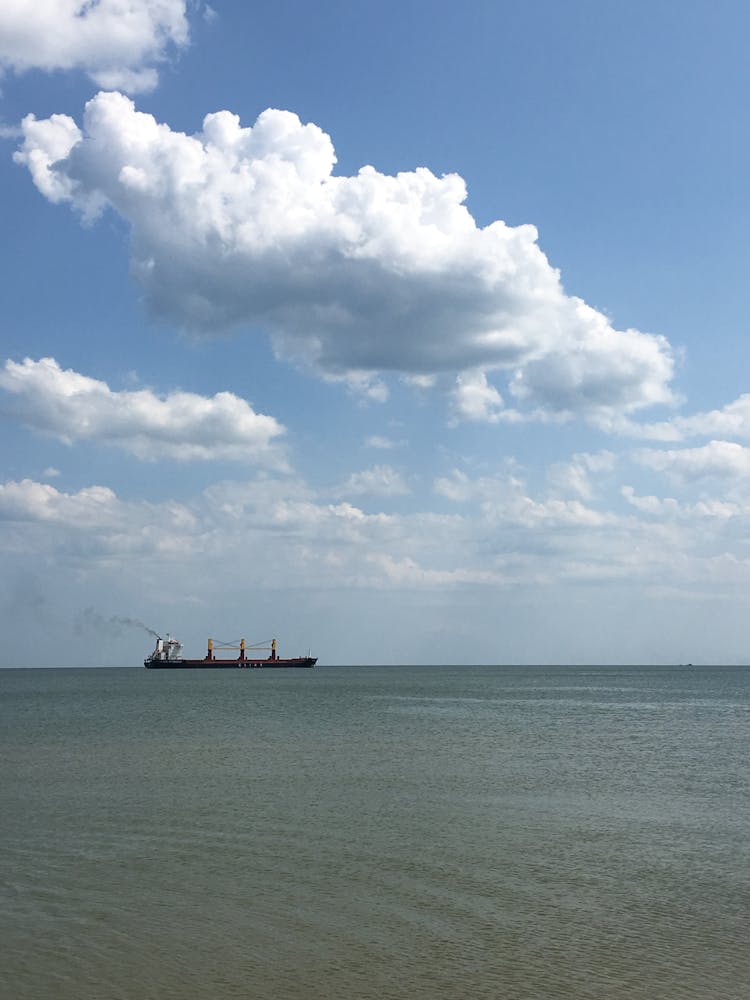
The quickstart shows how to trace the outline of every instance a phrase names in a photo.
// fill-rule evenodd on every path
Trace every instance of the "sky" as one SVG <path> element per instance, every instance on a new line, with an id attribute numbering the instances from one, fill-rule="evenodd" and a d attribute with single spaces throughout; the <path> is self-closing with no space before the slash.
<path id="1" fill-rule="evenodd" d="M 0 196 L 2 200 L 0 419 L 0 666 L 138 666 L 153 644 L 137 621 L 180 638 L 188 655 L 202 655 L 207 638 L 279 639 L 280 655 L 317 654 L 320 663 L 746 663 L 750 568 L 750 348 L 747 337 L 749 10 L 742 2 L 490 2 L 238 0 L 61 0 L 46 4 L 7 0 L 0 9 Z"/>

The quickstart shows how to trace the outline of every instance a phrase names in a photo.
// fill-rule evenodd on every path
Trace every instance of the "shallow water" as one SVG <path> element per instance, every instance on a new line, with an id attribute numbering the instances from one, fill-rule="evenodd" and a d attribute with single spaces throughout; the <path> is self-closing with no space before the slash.
<path id="1" fill-rule="evenodd" d="M 0 995 L 17 1000 L 252 998 L 645 998 L 747 998 L 750 971 L 747 943 L 750 909 L 750 777 L 750 670 L 742 668 L 464 667 L 371 668 L 262 671 L 0 670 L 0 893 Z"/>

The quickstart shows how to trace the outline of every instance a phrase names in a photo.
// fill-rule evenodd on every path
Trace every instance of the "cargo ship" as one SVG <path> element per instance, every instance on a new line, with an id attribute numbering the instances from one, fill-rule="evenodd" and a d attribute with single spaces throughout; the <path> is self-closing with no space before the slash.
<path id="1" fill-rule="evenodd" d="M 206 656 L 201 659 L 187 659 L 182 656 L 182 644 L 168 633 L 165 639 L 158 636 L 155 649 L 144 661 L 144 665 L 147 669 L 162 668 L 206 668 L 210 669 L 225 668 L 313 668 L 318 659 L 309 655 L 300 657 L 284 658 L 278 656 L 276 639 L 263 643 L 246 645 L 244 637 L 236 643 L 216 643 L 209 637 Z M 237 651 L 237 657 L 219 658 L 215 655 L 217 650 L 226 650 Z M 258 655 L 267 651 L 268 656 Z"/>

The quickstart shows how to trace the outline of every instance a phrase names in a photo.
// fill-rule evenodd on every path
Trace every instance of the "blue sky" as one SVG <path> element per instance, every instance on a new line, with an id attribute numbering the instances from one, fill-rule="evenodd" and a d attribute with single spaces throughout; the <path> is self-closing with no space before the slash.
<path id="1" fill-rule="evenodd" d="M 0 519 L 4 569 L 0 589 L 4 665 L 138 663 L 149 638 L 116 620 L 136 617 L 199 652 L 208 636 L 276 636 L 289 656 L 312 648 L 322 662 L 745 662 L 750 500 L 750 409 L 747 336 L 748 12 L 740 3 L 380 3 L 184 3 L 180 0 L 66 3 L 49 12 L 11 1 L 0 13 L 0 178 L 3 202 Z"/>

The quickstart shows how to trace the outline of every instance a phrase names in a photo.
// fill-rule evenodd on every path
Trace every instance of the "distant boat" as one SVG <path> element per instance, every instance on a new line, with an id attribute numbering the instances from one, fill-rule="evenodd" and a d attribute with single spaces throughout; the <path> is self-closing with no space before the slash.
<path id="1" fill-rule="evenodd" d="M 187 659 L 182 656 L 182 645 L 178 640 L 167 633 L 166 638 L 157 637 L 156 649 L 143 661 L 146 669 L 226 668 L 313 668 L 318 658 L 309 656 L 282 658 L 277 655 L 277 640 L 246 646 L 245 639 L 241 639 L 238 644 L 216 644 L 209 637 L 206 657 L 201 659 Z M 214 652 L 218 650 L 238 650 L 238 656 L 230 658 L 217 658 Z M 258 652 L 268 650 L 268 656 L 259 656 Z"/>

